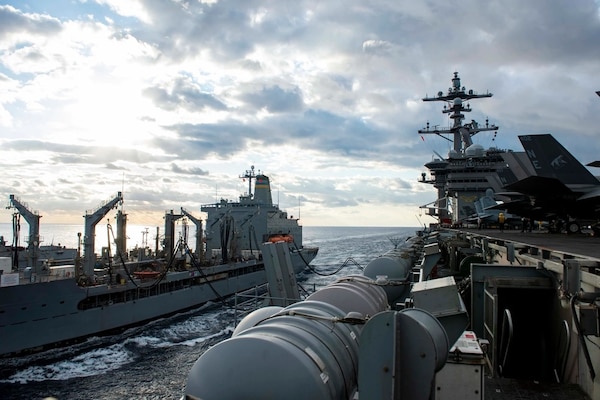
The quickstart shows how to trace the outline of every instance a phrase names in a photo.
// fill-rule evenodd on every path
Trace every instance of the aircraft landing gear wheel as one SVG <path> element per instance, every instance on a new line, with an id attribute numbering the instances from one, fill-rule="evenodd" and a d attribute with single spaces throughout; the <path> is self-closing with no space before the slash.
<path id="1" fill-rule="evenodd" d="M 580 231 L 580 227 L 578 223 L 576 222 L 569 222 L 567 225 L 567 232 L 568 234 L 572 234 L 579 233 Z"/>

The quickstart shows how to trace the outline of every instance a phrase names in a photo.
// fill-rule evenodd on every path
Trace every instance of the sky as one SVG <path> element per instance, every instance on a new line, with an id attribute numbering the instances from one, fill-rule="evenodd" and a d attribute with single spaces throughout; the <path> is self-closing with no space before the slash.
<path id="1" fill-rule="evenodd" d="M 222 199 L 235 200 L 249 189 L 240 176 L 252 167 L 271 178 L 274 202 L 306 226 L 418 226 L 435 221 L 418 207 L 436 199 L 434 187 L 418 182 L 435 153 L 446 155 L 451 145 L 442 138 L 417 134 L 428 123 L 446 128 L 451 125 L 439 102 L 423 102 L 421 98 L 449 90 L 453 73 L 458 71 L 464 87 L 479 93 L 493 92 L 493 97 L 471 102 L 470 119 L 499 125 L 498 135 L 482 131 L 473 141 L 484 146 L 522 151 L 518 134 L 551 133 L 584 164 L 599 159 L 600 97 L 600 4 L 598 0 L 470 0 L 454 1 L 362 0 L 243 0 L 55 0 L 51 1 L 14 1 L 0 5 L 0 197 L 8 206 L 10 193 L 43 216 L 43 223 L 83 223 L 83 215 L 123 192 L 123 208 L 132 224 L 162 226 L 164 211 L 184 209 L 201 218 L 200 206 Z M 10 223 L 13 210 L 1 207 L 0 222 Z"/>

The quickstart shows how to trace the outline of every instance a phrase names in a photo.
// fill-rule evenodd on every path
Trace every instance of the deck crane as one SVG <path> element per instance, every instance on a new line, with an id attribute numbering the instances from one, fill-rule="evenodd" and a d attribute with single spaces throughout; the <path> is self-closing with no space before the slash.
<path id="1" fill-rule="evenodd" d="M 85 217 L 84 253 L 83 270 L 83 276 L 79 274 L 78 278 L 83 278 L 89 281 L 93 281 L 94 273 L 94 268 L 96 260 L 95 251 L 95 227 L 110 210 L 117 206 L 118 203 L 123 201 L 122 192 L 119 191 L 116 197 L 107 202 L 95 211 L 87 211 Z"/>
<path id="2" fill-rule="evenodd" d="M 40 221 L 41 215 L 36 211 L 31 211 L 25 204 L 20 202 L 12 193 L 10 196 L 10 203 L 26 220 L 29 226 L 29 233 L 27 251 L 27 265 L 33 267 L 36 273 L 41 273 L 42 265 L 38 265 L 39 254 L 40 236 L 39 234 L 40 230 Z"/>
<path id="3" fill-rule="evenodd" d="M 185 216 L 182 214 L 175 214 L 172 209 L 170 212 L 165 213 L 165 236 L 163 244 L 164 253 L 166 257 L 170 258 L 173 254 L 175 250 L 175 222 L 179 219 Z"/>
<path id="4" fill-rule="evenodd" d="M 195 250 L 195 254 L 198 260 L 203 261 L 204 259 L 204 249 L 202 229 L 202 219 L 194 217 L 193 215 L 188 212 L 183 208 L 181 208 L 181 212 L 192 221 L 196 227 L 196 237 Z"/>

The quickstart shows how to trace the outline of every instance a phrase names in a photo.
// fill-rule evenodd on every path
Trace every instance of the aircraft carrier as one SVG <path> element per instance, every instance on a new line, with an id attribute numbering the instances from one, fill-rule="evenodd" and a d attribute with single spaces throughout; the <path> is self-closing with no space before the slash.
<path id="1" fill-rule="evenodd" d="M 587 400 L 600 398 L 600 380 L 596 374 L 600 367 L 600 257 L 597 237 L 586 235 L 551 234 L 544 230 L 452 229 L 460 220 L 454 214 L 464 215 L 465 193 L 482 193 L 490 183 L 499 182 L 511 172 L 513 181 L 520 179 L 515 172 L 501 168 L 496 156 L 507 152 L 481 154 L 471 157 L 469 138 L 479 129 L 472 124 L 467 128 L 460 122 L 466 96 L 474 100 L 474 93 L 463 88 L 456 72 L 448 95 L 439 92 L 438 97 L 451 103 L 449 108 L 458 122 L 450 131 L 460 143 L 448 157 L 433 161 L 434 183 L 438 189 L 438 200 L 430 204 L 440 221 L 421 231 L 398 247 L 372 260 L 360 275 L 348 276 L 285 307 L 273 305 L 255 310 L 240 322 L 230 338 L 214 346 L 201 355 L 189 372 L 185 390 L 186 399 L 220 400 L 246 398 L 327 399 L 409 399 L 413 400 L 450 399 L 564 399 Z M 477 161 L 480 167 L 472 169 L 473 185 L 469 185 L 469 161 Z M 526 166 L 526 159 L 517 154 L 518 164 Z M 456 186 L 461 179 L 463 191 Z M 449 206 L 443 199 L 452 198 Z"/>

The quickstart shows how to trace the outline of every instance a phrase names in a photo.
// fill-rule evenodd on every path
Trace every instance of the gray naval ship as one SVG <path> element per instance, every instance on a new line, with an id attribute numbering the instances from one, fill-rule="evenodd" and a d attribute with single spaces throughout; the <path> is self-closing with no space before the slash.
<path id="1" fill-rule="evenodd" d="M 597 237 L 582 234 L 558 235 L 542 231 L 451 229 L 449 221 L 461 221 L 453 213 L 465 215 L 464 207 L 446 207 L 446 198 L 467 206 L 492 183 L 497 184 L 507 172 L 502 157 L 513 157 L 508 151 L 483 152 L 473 148 L 469 137 L 478 130 L 474 125 L 463 129 L 460 109 L 465 106 L 461 97 L 475 94 L 461 87 L 456 73 L 454 84 L 446 98 L 460 120 L 449 133 L 457 133 L 458 146 L 447 159 L 441 158 L 427 165 L 434 174 L 432 181 L 440 191 L 433 211 L 439 220 L 384 255 L 373 258 L 359 275 L 347 276 L 303 299 L 296 297 L 287 307 L 275 304 L 255 310 L 240 321 L 230 338 L 212 347 L 202 354 L 188 373 L 184 398 L 189 400 L 270 399 L 326 399 L 337 400 L 382 399 L 439 400 L 445 399 L 512 400 L 516 399 L 581 400 L 600 399 L 600 381 L 596 373 L 600 368 L 600 248 Z"/>
<path id="2" fill-rule="evenodd" d="M 267 279 L 259 243 L 275 234 L 294 236 L 292 243 L 296 264 L 293 270 L 300 270 L 316 256 L 318 248 L 303 248 L 301 230 L 297 219 L 287 219 L 273 224 L 266 220 L 284 219 L 275 205 L 256 201 L 218 205 L 203 207 L 208 214 L 210 236 L 219 230 L 225 236 L 218 251 L 212 235 L 206 242 L 210 257 L 206 257 L 202 221 L 183 209 L 178 213 L 166 212 L 163 250 L 152 253 L 147 249 L 138 249 L 129 257 L 126 250 L 126 233 L 127 215 L 118 210 L 116 217 L 117 230 L 115 255 L 104 247 L 100 258 L 95 251 L 95 226 L 124 200 L 120 192 L 96 210 L 86 212 L 83 241 L 83 257 L 77 257 L 77 264 L 69 266 L 51 266 L 41 263 L 33 263 L 31 267 L 8 270 L 0 275 L 0 356 L 4 357 L 35 352 L 80 341 L 90 336 L 105 334 L 198 306 L 209 301 L 221 301 L 235 293 L 264 285 Z M 197 225 L 196 250 L 192 251 L 184 239 L 175 240 L 175 222 L 184 216 Z M 249 248 L 237 238 L 243 237 L 237 230 L 252 225 L 252 232 L 258 240 Z M 221 212 L 228 208 L 236 209 L 224 217 Z M 238 225 L 228 218 L 232 217 L 247 224 Z M 34 256 L 39 252 L 34 246 L 29 248 Z M 259 189 L 266 176 L 261 175 Z"/>
<path id="3" fill-rule="evenodd" d="M 303 247 L 302 227 L 298 223 L 298 219 L 279 209 L 278 205 L 273 203 L 269 177 L 256 171 L 253 165 L 252 167 L 239 177 L 248 181 L 248 193 L 240 196 L 238 202 L 234 202 L 223 199 L 216 203 L 201 206 L 201 211 L 206 212 L 208 216 L 206 222 L 206 248 L 207 256 L 214 260 L 220 258 L 224 260 L 245 258 L 254 256 L 260 251 L 259 247 L 261 243 L 269 242 L 273 243 L 281 241 L 288 243 L 290 253 L 296 272 L 303 270 L 317 255 L 318 247 Z M 251 192 L 253 180 L 255 189 Z"/>

